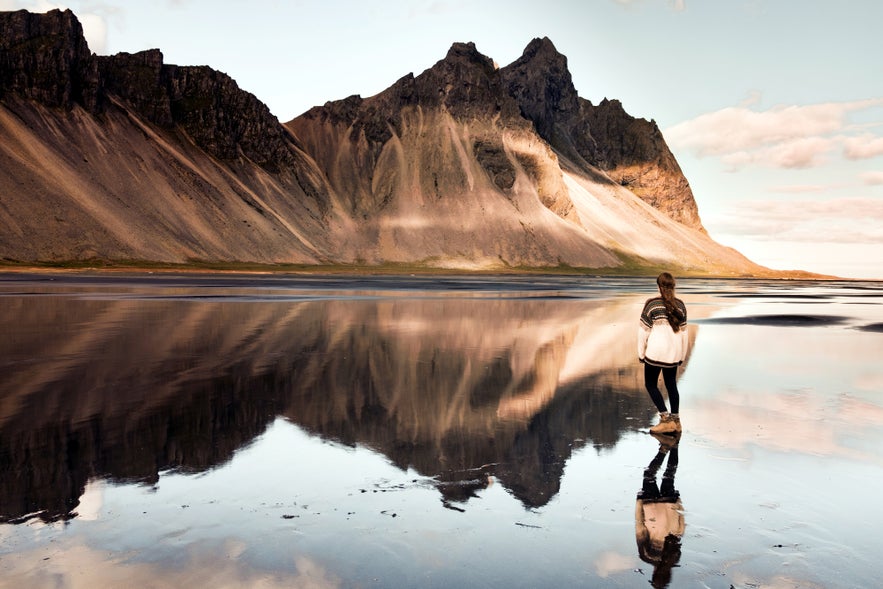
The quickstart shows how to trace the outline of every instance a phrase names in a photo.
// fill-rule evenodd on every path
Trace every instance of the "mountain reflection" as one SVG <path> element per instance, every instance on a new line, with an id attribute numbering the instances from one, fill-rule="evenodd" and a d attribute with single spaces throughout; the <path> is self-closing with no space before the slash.
<path id="1" fill-rule="evenodd" d="M 444 504 L 454 508 L 495 479 L 528 507 L 543 506 L 557 493 L 566 459 L 582 445 L 611 446 L 624 431 L 647 425 L 653 412 L 643 390 L 635 356 L 634 329 L 642 298 L 581 299 L 395 298 L 290 302 L 192 299 L 182 295 L 176 300 L 54 297 L 5 297 L 0 319 L 10 332 L 0 345 L 4 368 L 0 377 L 0 521 L 21 522 L 35 516 L 48 520 L 72 518 L 87 482 L 96 476 L 119 482 L 156 483 L 162 471 L 200 472 L 220 465 L 260 434 L 280 415 L 315 435 L 349 445 L 363 445 L 383 454 L 397 465 L 435 478 Z"/>

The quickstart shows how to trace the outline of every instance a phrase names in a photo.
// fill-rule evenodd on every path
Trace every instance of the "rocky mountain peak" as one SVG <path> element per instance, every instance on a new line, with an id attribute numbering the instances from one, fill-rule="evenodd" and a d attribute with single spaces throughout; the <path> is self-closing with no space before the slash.
<path id="1" fill-rule="evenodd" d="M 98 97 L 98 79 L 95 61 L 85 39 L 80 22 L 70 10 L 56 10 L 41 14 L 31 13 L 25 10 L 4 13 L 0 19 L 0 98 L 9 91 L 49 106 L 69 108 L 75 103 L 82 103 L 88 108 L 95 108 Z"/>
<path id="2" fill-rule="evenodd" d="M 518 110 L 509 97 L 502 82 L 500 71 L 492 59 L 478 51 L 474 43 L 453 43 L 445 58 L 415 78 L 417 96 L 421 104 L 432 104 L 443 105 L 446 110 L 456 118 L 461 119 L 501 115 L 508 120 L 519 118 Z"/>
<path id="3" fill-rule="evenodd" d="M 473 64 L 477 66 L 492 70 L 496 69 L 493 60 L 489 57 L 484 55 L 477 50 L 476 45 L 472 42 L 463 43 L 461 42 L 454 42 L 448 51 L 445 58 L 436 65 L 457 63 L 468 64 Z"/>
<path id="4" fill-rule="evenodd" d="M 503 85 L 499 69 L 491 58 L 479 52 L 473 42 L 452 44 L 445 57 L 418 75 L 408 74 L 377 95 L 366 98 L 356 95 L 340 100 L 327 102 L 304 113 L 299 119 L 325 122 L 352 128 L 349 137 L 355 142 L 360 136 L 366 139 L 373 155 L 378 157 L 380 148 L 396 133 L 401 133 L 402 109 L 418 106 L 425 109 L 441 109 L 459 120 L 500 118 L 513 126 L 524 126 L 517 107 Z"/>
<path id="5" fill-rule="evenodd" d="M 559 53 L 551 41 L 544 37 L 530 42 L 519 59 L 502 69 L 503 80 L 508 92 L 517 102 L 523 115 L 534 123 L 539 134 L 552 144 L 561 143 L 555 139 L 555 124 L 564 124 L 579 113 L 578 96 L 567 65 L 567 58 Z"/>
<path id="6" fill-rule="evenodd" d="M 568 82 L 570 79 L 567 57 L 559 52 L 552 41 L 547 37 L 535 38 L 528 43 L 523 52 L 521 57 L 510 65 L 517 67 L 526 64 L 530 64 L 533 68 L 546 67 L 550 68 L 550 72 L 553 76 L 563 75 Z"/>

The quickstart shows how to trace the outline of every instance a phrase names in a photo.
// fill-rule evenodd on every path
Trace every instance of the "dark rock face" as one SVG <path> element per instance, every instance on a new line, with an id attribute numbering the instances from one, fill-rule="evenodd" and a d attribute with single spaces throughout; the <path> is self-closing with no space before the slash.
<path id="1" fill-rule="evenodd" d="M 559 53 L 548 38 L 532 40 L 520 58 L 502 70 L 504 81 L 509 92 L 516 100 L 523 115 L 534 123 L 538 133 L 558 152 L 577 166 L 590 173 L 593 167 L 604 171 L 611 180 L 628 188 L 645 201 L 678 222 L 703 231 L 696 204 L 688 183 L 665 142 L 655 122 L 635 118 L 627 114 L 619 101 L 604 100 L 597 106 L 578 96 L 567 68 L 567 59 Z"/>
<path id="2" fill-rule="evenodd" d="M 606 99 L 596 106 L 586 100 L 581 100 L 582 119 L 591 130 L 594 141 L 581 148 L 580 153 L 588 160 L 607 172 L 614 181 L 628 188 L 646 202 L 680 223 L 704 231 L 690 186 L 655 122 L 632 117 L 625 112 L 619 101 Z"/>
<path id="3" fill-rule="evenodd" d="M 501 142 L 497 142 L 484 140 L 476 140 L 473 145 L 474 155 L 478 162 L 491 178 L 494 184 L 500 189 L 506 191 L 512 188 L 515 181 L 515 169 L 512 163 L 508 158 Z"/>
<path id="4" fill-rule="evenodd" d="M 99 89 L 97 69 L 84 37 L 80 23 L 71 11 L 54 10 L 42 15 L 21 10 L 16 12 L 0 13 L 0 98 L 9 91 L 52 107 L 70 108 L 73 103 L 80 103 L 90 109 L 96 108 Z"/>
<path id="5" fill-rule="evenodd" d="M 136 111 L 155 123 L 168 127 L 174 124 L 171 111 L 170 99 L 167 90 L 167 78 L 163 71 L 163 54 L 157 48 L 132 54 L 122 53 L 112 56 L 98 56 L 97 59 L 106 93 L 125 99 Z"/>
<path id="6" fill-rule="evenodd" d="M 262 167 L 271 171 L 278 171 L 280 167 L 291 163 L 291 156 L 282 127 L 266 106 L 251 94 L 241 90 L 229 76 L 206 67 L 169 67 L 169 97 L 173 122 L 182 126 L 199 145 L 220 159 L 236 159 L 240 153 Z"/>
<path id="7" fill-rule="evenodd" d="M 444 58 L 415 79 L 416 95 L 420 104 L 433 106 L 440 105 L 456 119 L 487 119 L 499 115 L 507 122 L 512 123 L 519 118 L 517 106 L 506 94 L 500 74 L 491 59 L 477 51 L 473 43 L 454 43 Z"/>
<path id="8" fill-rule="evenodd" d="M 167 127 L 178 125 L 202 148 L 212 155 L 223 160 L 234 160 L 243 156 L 271 172 L 276 172 L 294 162 L 291 151 L 286 144 L 287 138 L 282 127 L 266 106 L 251 94 L 240 89 L 234 80 L 227 75 L 207 67 L 183 67 L 163 64 L 162 52 L 156 49 L 132 54 L 122 53 L 117 55 L 97 58 L 106 99 L 120 98 L 153 123 Z"/>
<path id="9" fill-rule="evenodd" d="M 227 75 L 207 67 L 181 67 L 163 64 L 163 53 L 155 49 L 132 54 L 122 53 L 112 56 L 95 56 L 89 51 L 80 23 L 71 11 L 52 10 L 44 15 L 22 11 L 0 14 L 0 94 L 12 92 L 50 107 L 72 108 L 77 103 L 92 114 L 100 114 L 117 98 L 149 121 L 164 127 L 180 126 L 199 146 L 215 157 L 224 160 L 233 160 L 243 156 L 271 172 L 292 165 L 295 159 L 288 145 L 289 139 L 283 128 L 265 105 L 250 93 L 244 91 Z"/>
<path id="10" fill-rule="evenodd" d="M 376 147 L 388 141 L 394 133 L 400 134 L 402 130 L 402 110 L 412 105 L 426 109 L 441 109 L 459 120 L 481 119 L 486 121 L 498 115 L 512 126 L 524 126 L 517 107 L 504 89 L 499 71 L 490 58 L 478 52 L 473 43 L 454 43 L 445 58 L 418 76 L 408 73 L 385 91 L 367 100 L 357 95 L 312 108 L 298 118 L 336 125 L 352 126 L 350 137 L 354 142 L 363 134 L 368 143 Z"/>
<path id="11" fill-rule="evenodd" d="M 508 92 L 516 101 L 523 116 L 534 123 L 537 132 L 555 148 L 571 158 L 574 154 L 571 135 L 580 113 L 579 99 L 568 70 L 566 57 L 558 53 L 551 41 L 547 38 L 532 40 L 520 58 L 502 69 L 502 77 Z"/>

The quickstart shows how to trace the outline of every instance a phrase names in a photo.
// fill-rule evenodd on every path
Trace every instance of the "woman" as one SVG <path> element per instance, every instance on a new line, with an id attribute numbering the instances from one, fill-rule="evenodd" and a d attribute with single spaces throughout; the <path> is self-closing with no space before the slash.
<path id="1" fill-rule="evenodd" d="M 687 331 L 687 313 L 685 304 L 675 296 L 675 279 L 670 273 L 664 272 L 657 277 L 660 296 L 647 300 L 640 317 L 638 337 L 638 358 L 644 365 L 645 386 L 660 415 L 660 422 L 649 430 L 654 433 L 667 434 L 677 434 L 681 432 L 679 413 L 679 393 L 677 387 L 677 367 L 685 361 L 688 346 Z M 667 408 L 658 384 L 661 371 L 671 406 L 671 413 Z"/>

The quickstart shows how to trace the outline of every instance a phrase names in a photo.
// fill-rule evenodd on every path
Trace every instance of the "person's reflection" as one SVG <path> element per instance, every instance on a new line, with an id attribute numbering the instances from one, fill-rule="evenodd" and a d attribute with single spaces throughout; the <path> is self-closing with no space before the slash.
<path id="1" fill-rule="evenodd" d="M 654 567 L 651 584 L 655 588 L 667 588 L 671 580 L 672 568 L 677 565 L 681 555 L 681 540 L 685 527 L 682 504 L 679 493 L 673 485 L 678 464 L 678 439 L 658 435 L 660 442 L 659 451 L 644 471 L 642 488 L 637 495 L 635 515 L 635 525 L 637 545 L 640 558 Z M 656 476 L 667 455 L 668 459 L 662 478 L 661 485 L 657 485 Z"/>

